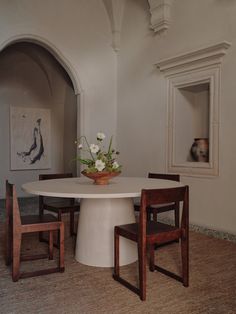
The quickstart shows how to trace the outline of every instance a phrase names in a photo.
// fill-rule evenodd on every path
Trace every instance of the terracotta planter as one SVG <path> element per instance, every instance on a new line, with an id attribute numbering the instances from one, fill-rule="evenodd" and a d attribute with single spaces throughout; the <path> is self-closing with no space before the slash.
<path id="1" fill-rule="evenodd" d="M 201 162 L 209 162 L 209 142 L 208 138 L 195 138 L 190 151 L 191 153 L 191 155 L 194 161 Z"/>
<path id="2" fill-rule="evenodd" d="M 109 184 L 109 180 L 112 178 L 117 176 L 121 174 L 121 172 L 104 172 L 106 171 L 92 173 L 88 173 L 85 171 L 80 172 L 85 176 L 93 180 L 94 180 L 94 184 L 99 185 L 105 185 Z"/>

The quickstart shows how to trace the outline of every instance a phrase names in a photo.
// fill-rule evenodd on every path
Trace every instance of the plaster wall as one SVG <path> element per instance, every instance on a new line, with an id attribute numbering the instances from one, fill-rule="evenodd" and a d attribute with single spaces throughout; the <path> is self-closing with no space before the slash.
<path id="1" fill-rule="evenodd" d="M 123 23 L 121 39 L 121 48 L 118 61 L 118 126 L 117 124 L 119 149 L 121 153 L 121 162 L 124 166 L 123 171 L 125 175 L 145 176 L 150 171 L 162 172 L 166 171 L 167 150 L 166 144 L 167 140 L 167 99 L 166 82 L 164 76 L 154 65 L 160 60 L 226 40 L 232 43 L 232 45 L 223 59 L 221 81 L 221 96 L 219 133 L 220 139 L 219 150 L 220 172 L 218 177 L 199 177 L 181 176 L 181 180 L 190 186 L 190 221 L 195 224 L 236 234 L 235 184 L 236 168 L 236 144 L 233 138 L 235 131 L 235 124 L 236 108 L 235 104 L 236 42 L 236 1 L 206 0 L 191 0 L 173 1 L 172 10 L 172 24 L 167 33 L 160 36 L 150 31 L 150 16 L 148 2 L 144 0 L 127 0 Z"/>
<path id="2" fill-rule="evenodd" d="M 76 148 L 74 144 L 76 137 L 77 130 L 76 119 L 76 98 L 71 81 L 66 73 L 54 58 L 45 49 L 33 44 L 25 43 L 19 43 L 6 48 L 0 55 L 0 124 L 1 128 L 0 137 L 1 146 L 0 163 L 0 181 L 4 183 L 0 185 L 0 198 L 4 198 L 5 190 L 4 182 L 7 179 L 16 184 L 19 196 L 25 195 L 20 188 L 21 184 L 27 181 L 33 181 L 38 180 L 39 173 L 71 172 L 76 173 L 76 164 L 69 162 L 76 156 Z M 51 110 L 51 169 L 37 170 L 11 170 L 10 163 L 10 106 L 47 108 Z"/>
<path id="3" fill-rule="evenodd" d="M 77 113 L 78 129 L 78 135 L 86 135 L 89 141 L 94 139 L 97 132 L 102 131 L 108 135 L 114 135 L 114 143 L 116 134 L 116 100 L 117 96 L 116 85 L 117 70 L 116 55 L 111 45 L 112 41 L 109 20 L 102 0 L 95 1 L 93 0 L 53 0 L 45 2 L 26 0 L 16 0 L 10 1 L 4 0 L 0 0 L 0 51 L 13 42 L 25 40 L 36 43 L 45 47 L 56 57 L 70 74 L 75 87 L 80 107 Z M 55 118 L 58 122 L 56 123 L 59 134 L 63 133 L 64 115 L 62 111 L 57 111 Z M 7 135 L 4 139 L 0 136 L 1 147 L 4 147 L 9 139 Z M 29 171 L 24 175 L 24 182 L 30 181 L 32 178 Z M 7 128 L 7 121 L 3 120 L 1 127 L 1 133 L 3 128 Z M 63 160 L 58 157 L 58 163 L 57 168 L 63 164 Z M 8 107 L 2 105 L 2 110 L 5 110 L 5 115 L 7 115 Z M 1 172 L 7 165 L 7 160 L 1 166 Z M 17 180 L 17 174 L 15 174 L 16 183 L 21 184 L 23 180 Z M 70 158 L 65 154 L 64 164 Z M 55 141 L 54 145 L 59 147 L 59 142 Z M 55 98 L 55 106 L 59 105 Z M 66 92 L 65 97 L 71 97 Z M 11 172 L 10 178 L 14 175 Z M 67 132 L 72 133 L 67 128 Z"/>

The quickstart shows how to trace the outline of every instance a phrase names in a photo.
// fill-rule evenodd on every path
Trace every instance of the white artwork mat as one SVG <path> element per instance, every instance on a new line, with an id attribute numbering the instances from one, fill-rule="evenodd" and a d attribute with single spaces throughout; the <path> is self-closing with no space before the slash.
<path id="1" fill-rule="evenodd" d="M 51 168 L 51 156 L 50 151 L 51 147 L 50 143 L 51 135 L 50 109 L 19 107 L 10 106 L 10 114 L 11 154 L 11 170 L 42 169 L 47 169 Z"/>

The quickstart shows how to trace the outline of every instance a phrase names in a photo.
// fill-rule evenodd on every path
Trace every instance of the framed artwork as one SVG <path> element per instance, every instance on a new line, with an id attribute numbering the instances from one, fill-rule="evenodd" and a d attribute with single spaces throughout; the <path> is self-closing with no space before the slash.
<path id="1" fill-rule="evenodd" d="M 19 107 L 10 106 L 10 136 L 11 144 L 10 142 L 11 152 L 11 170 L 18 170 L 47 169 L 51 168 L 51 152 L 50 154 L 51 147 L 50 143 L 51 137 L 51 130 L 50 109 Z"/>

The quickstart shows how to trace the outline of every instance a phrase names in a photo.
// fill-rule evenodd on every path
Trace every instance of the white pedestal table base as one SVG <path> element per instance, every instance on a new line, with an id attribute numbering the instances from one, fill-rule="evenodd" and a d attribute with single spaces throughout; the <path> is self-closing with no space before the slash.
<path id="1" fill-rule="evenodd" d="M 81 202 L 77 236 L 75 258 L 79 262 L 86 265 L 102 267 L 113 267 L 114 263 L 114 226 L 136 222 L 134 213 L 133 202 L 131 198 L 116 198 L 106 199 L 101 198 L 99 199 L 82 199 Z M 120 237 L 120 265 L 124 265 L 129 264 L 137 260 L 137 244 L 134 242 Z"/>

